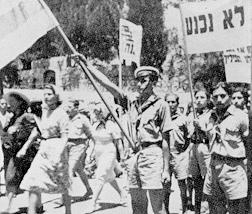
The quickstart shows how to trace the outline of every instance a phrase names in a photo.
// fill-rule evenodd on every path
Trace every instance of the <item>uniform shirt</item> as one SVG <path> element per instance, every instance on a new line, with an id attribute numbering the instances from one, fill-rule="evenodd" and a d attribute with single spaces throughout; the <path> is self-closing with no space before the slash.
<path id="1" fill-rule="evenodd" d="M 197 115 L 197 120 L 201 131 L 198 131 L 196 136 L 195 129 L 195 128 L 193 124 L 194 117 L 192 113 L 188 115 L 189 127 L 188 126 L 189 132 L 189 134 L 191 138 L 193 143 L 207 143 L 203 141 L 205 141 L 207 137 L 206 134 L 208 124 L 210 116 L 211 116 L 212 110 L 208 109 L 204 109 L 201 113 L 197 112 L 196 117 Z"/>
<path id="2" fill-rule="evenodd" d="M 134 142 L 143 143 L 150 142 L 148 143 L 153 143 L 162 141 L 162 133 L 169 131 L 172 129 L 171 125 L 171 121 L 169 105 L 163 99 L 159 98 L 153 93 L 144 104 L 140 105 L 137 100 L 130 102 L 126 96 L 122 96 L 120 100 L 119 99 L 119 104 L 127 110 L 128 110 L 129 122 L 128 120 L 129 133 L 132 138 Z"/>
<path id="3" fill-rule="evenodd" d="M 78 113 L 78 114 L 73 117 L 73 118 L 69 120 L 69 123 L 68 128 L 69 126 L 68 138 L 73 139 L 79 139 L 77 138 L 85 139 L 90 138 L 92 134 L 92 128 L 91 124 L 89 120 L 85 115 Z"/>
<path id="4" fill-rule="evenodd" d="M 249 124 L 248 115 L 241 110 L 234 107 L 235 106 L 230 106 L 227 110 L 224 116 L 224 120 L 220 120 L 214 112 L 210 116 L 207 126 L 207 130 L 212 148 L 211 153 L 215 153 L 220 155 L 225 156 L 236 158 L 245 158 L 246 156 L 245 148 L 243 139 L 248 136 L 248 130 Z"/>
<path id="5" fill-rule="evenodd" d="M 179 154 L 184 151 L 187 147 L 189 142 L 187 141 L 188 139 L 188 120 L 186 116 L 178 112 L 177 112 L 170 118 L 172 119 L 171 123 L 172 125 L 172 129 L 170 132 L 170 150 L 171 154 Z"/>

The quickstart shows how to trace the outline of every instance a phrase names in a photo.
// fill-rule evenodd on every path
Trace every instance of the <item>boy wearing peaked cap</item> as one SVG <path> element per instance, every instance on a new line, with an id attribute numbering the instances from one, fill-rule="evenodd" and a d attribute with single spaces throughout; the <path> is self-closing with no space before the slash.
<path id="1" fill-rule="evenodd" d="M 163 183 L 166 183 L 170 181 L 169 165 L 169 149 L 168 145 L 169 141 L 169 132 L 171 129 L 171 123 L 170 110 L 168 104 L 162 99 L 155 94 L 153 90 L 159 78 L 159 70 L 151 66 L 142 66 L 136 69 L 134 73 L 137 83 L 137 89 L 138 95 L 135 101 L 131 101 L 129 98 L 121 89 L 114 84 L 103 74 L 92 66 L 88 65 L 91 75 L 114 96 L 117 101 L 129 115 L 128 125 L 129 129 L 127 130 L 139 150 L 127 161 L 129 184 L 133 214 L 147 214 L 148 206 L 147 191 L 149 194 L 150 203 L 155 214 L 163 213 Z"/>

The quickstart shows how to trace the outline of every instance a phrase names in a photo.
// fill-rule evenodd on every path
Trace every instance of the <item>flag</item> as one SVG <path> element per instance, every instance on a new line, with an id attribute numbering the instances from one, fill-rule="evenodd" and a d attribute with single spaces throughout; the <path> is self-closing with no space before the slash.
<path id="1" fill-rule="evenodd" d="M 18 55 L 22 53 L 33 45 L 38 39 L 44 35 L 50 30 L 55 27 L 59 25 L 56 19 L 46 4 L 41 0 L 0 0 L 0 69 L 16 58 Z"/>

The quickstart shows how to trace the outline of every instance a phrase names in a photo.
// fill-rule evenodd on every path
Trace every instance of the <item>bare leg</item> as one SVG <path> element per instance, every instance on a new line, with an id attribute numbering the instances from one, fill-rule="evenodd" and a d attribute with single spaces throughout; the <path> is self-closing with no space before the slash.
<path id="1" fill-rule="evenodd" d="M 89 207 L 87 211 L 88 213 L 91 212 L 95 211 L 97 208 L 97 201 L 104 186 L 105 182 L 102 180 L 98 180 L 95 188 L 94 191 L 93 197 L 91 201 L 91 205 L 90 209 Z"/>
<path id="2" fill-rule="evenodd" d="M 245 214 L 247 209 L 246 204 L 247 206 L 247 200 L 246 198 L 242 198 L 242 199 L 233 200 L 229 200 L 228 203 L 228 208 L 229 214 Z"/>
<path id="3" fill-rule="evenodd" d="M 148 212 L 148 204 L 147 191 L 139 188 L 130 188 L 131 202 L 132 206 L 133 214 L 147 214 Z"/>
<path id="4" fill-rule="evenodd" d="M 204 181 L 200 175 L 199 177 L 198 177 L 194 180 L 195 188 L 195 214 L 200 214 L 201 208 L 202 195 L 203 191 Z"/>
<path id="5" fill-rule="evenodd" d="M 168 214 L 170 213 L 169 210 L 169 202 L 171 191 L 171 182 L 168 183 L 163 185 L 164 196 L 163 201 L 164 199 L 164 205 L 166 213 Z"/>
<path id="6" fill-rule="evenodd" d="M 86 196 L 88 197 L 89 196 L 93 194 L 93 192 L 88 180 L 88 178 L 84 171 L 83 172 L 83 168 L 84 168 L 82 164 L 78 164 L 77 169 L 76 167 L 76 172 L 77 172 L 82 182 L 85 186 L 87 191 L 85 195 Z"/>
<path id="7" fill-rule="evenodd" d="M 221 199 L 219 199 L 215 197 L 211 196 L 207 196 L 207 200 L 209 204 L 209 208 L 210 214 L 226 214 L 226 202 L 225 198 Z"/>
<path id="8" fill-rule="evenodd" d="M 28 210 L 28 214 L 34 214 L 38 213 L 36 211 L 36 209 L 39 199 L 40 197 L 41 199 L 41 197 L 40 193 L 34 192 L 29 192 L 29 203 Z"/>
<path id="9" fill-rule="evenodd" d="M 187 182 L 188 198 L 187 205 L 189 210 L 193 211 L 193 207 L 192 200 L 193 196 L 192 198 L 194 185 L 193 179 L 189 177 L 188 179 L 187 177 Z"/>
<path id="10" fill-rule="evenodd" d="M 117 181 L 115 180 L 114 180 L 110 182 L 111 186 L 117 191 L 120 196 L 120 202 L 121 204 L 125 204 L 126 203 L 125 198 L 126 200 L 124 192 L 120 186 L 119 186 Z"/>
<path id="11" fill-rule="evenodd" d="M 122 191 L 118 184 L 116 180 L 114 180 L 110 182 L 111 186 L 117 191 L 120 196 L 121 196 L 122 192 Z"/>
<path id="12" fill-rule="evenodd" d="M 183 213 L 185 213 L 187 209 L 187 190 L 186 179 L 182 179 L 184 180 L 178 180 L 178 184 L 179 186 L 180 192 L 182 203 L 182 209 Z"/>
<path id="13" fill-rule="evenodd" d="M 71 197 L 69 195 L 67 189 L 64 194 L 62 196 L 65 207 L 65 214 L 71 214 Z"/>
<path id="14" fill-rule="evenodd" d="M 8 206 L 6 210 L 6 212 L 10 212 L 11 208 L 12 208 L 12 204 L 14 196 L 14 193 L 12 192 L 8 192 L 7 196 L 8 200 Z"/>
<path id="15" fill-rule="evenodd" d="M 163 189 L 152 189 L 147 191 L 149 191 L 149 193 L 150 201 L 152 206 L 153 212 L 155 214 L 162 214 L 163 212 L 163 205 L 162 207 L 163 201 Z"/>

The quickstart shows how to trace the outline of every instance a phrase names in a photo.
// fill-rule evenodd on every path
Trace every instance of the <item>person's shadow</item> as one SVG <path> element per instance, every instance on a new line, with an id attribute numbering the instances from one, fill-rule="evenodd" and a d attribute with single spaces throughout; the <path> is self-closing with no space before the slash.
<path id="1" fill-rule="evenodd" d="M 92 198 L 92 195 L 91 195 L 87 197 L 83 196 L 75 196 L 71 198 L 71 203 L 74 204 L 72 203 L 82 202 L 88 200 Z"/>
<path id="2" fill-rule="evenodd" d="M 18 211 L 14 213 L 11 214 L 27 214 L 28 212 L 28 208 L 26 207 L 20 207 Z M 37 213 L 41 214 L 45 212 L 45 211 L 46 210 L 42 210 Z"/>
<path id="3" fill-rule="evenodd" d="M 127 206 L 119 203 L 99 203 L 99 209 L 96 210 L 91 213 L 96 213 L 95 212 L 104 210 L 111 209 L 121 206 Z M 90 213 L 91 212 L 83 212 L 86 214 Z"/>

